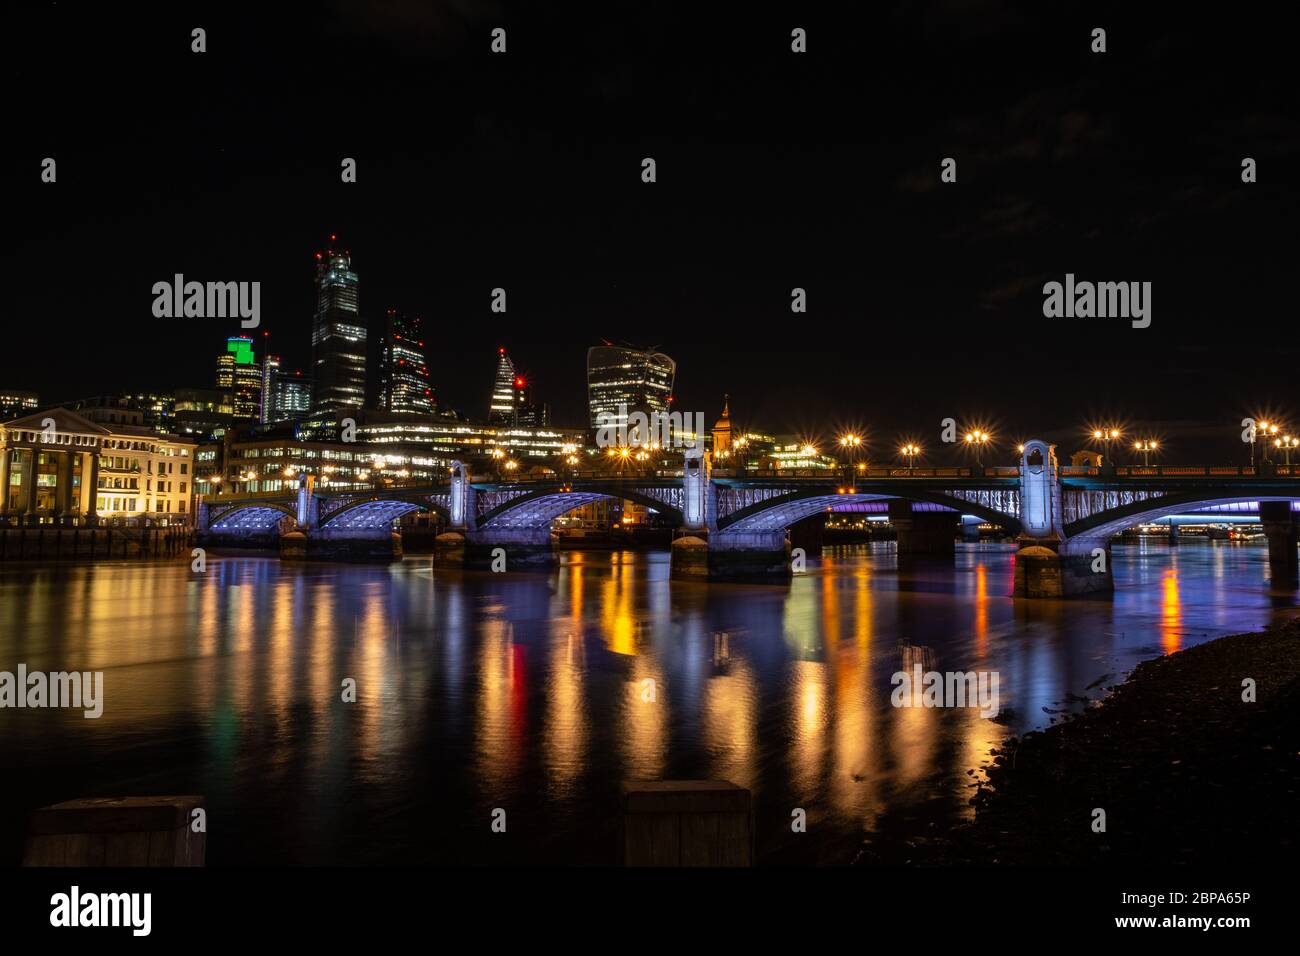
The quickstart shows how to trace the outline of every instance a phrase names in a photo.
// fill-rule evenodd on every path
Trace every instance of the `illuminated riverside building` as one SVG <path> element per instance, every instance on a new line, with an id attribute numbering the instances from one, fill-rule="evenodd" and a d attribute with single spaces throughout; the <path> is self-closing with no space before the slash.
<path id="1" fill-rule="evenodd" d="M 12 389 L 0 389 L 0 421 L 6 421 L 34 411 L 38 406 L 39 398 L 37 393 L 28 391 Z"/>
<path id="2" fill-rule="evenodd" d="M 599 346 L 588 349 L 587 361 L 588 402 L 592 432 L 604 425 L 626 428 L 628 416 L 638 411 L 648 417 L 669 413 L 676 366 L 675 360 L 661 353 L 611 346 Z"/>
<path id="3" fill-rule="evenodd" d="M 88 397 L 65 403 L 66 407 L 100 423 L 131 423 L 142 424 L 161 434 L 170 434 L 174 432 L 175 407 L 176 400 L 174 395 L 151 393 L 135 393 L 131 394 Z"/>
<path id="4" fill-rule="evenodd" d="M 381 361 L 381 376 L 378 406 L 389 413 L 429 415 L 435 407 L 423 336 L 423 320 L 419 317 L 402 314 L 393 309 L 388 309 Z"/>
<path id="5" fill-rule="evenodd" d="M 336 421 L 310 420 L 296 424 L 246 430 L 226 441 L 203 444 L 197 451 L 199 494 L 213 494 L 220 490 L 283 492 L 296 488 L 298 473 L 314 474 L 322 486 L 347 491 L 380 487 L 397 482 L 409 485 L 445 483 L 452 461 L 473 462 L 477 473 L 489 475 L 513 471 L 521 477 L 541 469 L 560 471 L 566 449 L 578 445 L 582 436 L 578 431 L 488 426 L 443 417 L 421 418 L 370 411 L 358 412 L 355 441 L 343 443 Z"/>
<path id="6" fill-rule="evenodd" d="M 0 515 L 28 522 L 88 523 L 98 519 L 129 519 L 132 523 L 163 524 L 189 523 L 192 517 L 194 442 L 158 433 L 144 424 L 142 412 L 104 405 L 77 412 L 64 408 L 50 409 L 0 425 Z"/>
<path id="7" fill-rule="evenodd" d="M 315 254 L 316 307 L 313 320 L 311 345 L 312 349 L 313 413 L 327 413 L 363 407 L 366 395 L 366 371 L 367 331 L 359 313 L 358 276 L 352 271 L 350 252 L 334 247 L 338 237 L 331 235 L 329 248 Z"/>
<path id="8" fill-rule="evenodd" d="M 237 336 L 228 339 L 226 350 L 218 357 L 216 388 L 230 394 L 234 418 L 255 421 L 260 420 L 262 383 L 262 370 L 254 355 L 252 338 Z"/>

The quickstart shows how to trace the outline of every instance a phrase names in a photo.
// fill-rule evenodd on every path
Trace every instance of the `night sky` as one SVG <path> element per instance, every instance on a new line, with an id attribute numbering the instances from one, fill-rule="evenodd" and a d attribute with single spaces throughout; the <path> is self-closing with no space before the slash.
<path id="1" fill-rule="evenodd" d="M 153 318 L 151 285 L 180 272 L 195 280 L 262 282 L 263 329 L 290 366 L 308 365 L 313 254 L 332 231 L 351 249 L 365 318 L 395 307 L 426 316 L 433 378 L 441 404 L 484 417 L 497 346 L 506 345 L 560 424 L 585 424 L 585 349 L 606 339 L 657 346 L 679 360 L 676 407 L 715 418 L 725 392 L 741 425 L 824 436 L 851 424 L 887 453 L 903 435 L 936 445 L 940 418 L 980 423 L 1006 442 L 1033 434 L 1072 440 L 1087 423 L 1114 420 L 1160 433 L 1177 458 L 1179 420 L 1222 433 L 1215 460 L 1245 459 L 1238 423 L 1244 415 L 1287 412 L 1300 424 L 1295 281 L 1300 144 L 1292 34 L 1256 8 L 1210 17 L 1159 5 L 949 2 L 857 5 L 858 14 L 788 5 L 741 5 L 708 15 L 695 4 L 539 10 L 543 5 L 427 1 L 303 6 L 209 4 L 159 13 L 47 3 L 10 15 L 4 200 L 12 249 L 0 387 L 36 389 L 46 402 L 128 390 L 212 386 L 216 357 L 237 321 Z M 1042 284 L 1070 273 L 1096 281 L 1152 281 L 1152 327 L 1134 330 L 1125 319 L 1044 319 Z M 790 314 L 790 289 L 807 289 L 809 313 Z M 940 184 L 940 159 L 957 159 L 958 183 Z M 509 313 L 488 311 L 494 286 L 507 288 Z M 358 183 L 340 183 L 342 157 L 358 159 Z M 489 52 L 492 27 L 507 29 L 508 53 Z M 42 157 L 58 160 L 58 183 L 40 183 Z M 207 29 L 208 53 L 190 53 L 192 27 Z M 789 51 L 794 26 L 808 30 L 808 54 Z M 1241 183 L 1244 156 L 1258 160 L 1258 183 Z M 1095 26 L 1107 28 L 1107 53 L 1089 52 Z M 644 156 L 657 160 L 658 183 L 640 182 Z"/>

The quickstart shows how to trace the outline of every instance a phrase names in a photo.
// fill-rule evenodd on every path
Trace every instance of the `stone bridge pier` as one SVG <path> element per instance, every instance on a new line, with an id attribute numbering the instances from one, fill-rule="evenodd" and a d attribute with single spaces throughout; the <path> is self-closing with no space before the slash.
<path id="1" fill-rule="evenodd" d="M 951 558 L 955 556 L 955 541 L 961 517 L 958 513 L 951 511 L 923 511 L 915 509 L 909 500 L 893 499 L 888 502 L 888 514 L 897 536 L 897 553 L 900 558 L 913 557 L 944 557 Z"/>
<path id="2" fill-rule="evenodd" d="M 1260 501 L 1259 506 L 1261 524 L 1268 543 L 1270 571 L 1274 583 L 1294 584 L 1300 579 L 1300 553 L 1297 549 L 1298 533 L 1295 513 L 1290 501 Z"/>
<path id="3" fill-rule="evenodd" d="M 1062 494 L 1055 446 L 1039 440 L 1025 443 L 1020 465 L 1021 534 L 1018 540 L 1013 589 L 1015 596 L 1030 598 L 1060 598 L 1095 593 L 1111 593 L 1114 587 L 1108 537 L 1070 539 L 1066 537 L 1062 505 Z"/>

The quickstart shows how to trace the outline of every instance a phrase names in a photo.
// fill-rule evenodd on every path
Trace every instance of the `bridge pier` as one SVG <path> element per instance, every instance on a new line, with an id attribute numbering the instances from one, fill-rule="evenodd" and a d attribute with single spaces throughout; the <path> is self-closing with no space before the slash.
<path id="1" fill-rule="evenodd" d="M 319 561 L 364 562 L 400 560 L 403 554 L 401 535 L 386 528 L 378 530 L 317 528 L 306 532 L 299 530 L 284 535 L 279 542 L 280 558 Z"/>
<path id="2" fill-rule="evenodd" d="M 449 531 L 437 536 L 434 546 L 434 563 L 436 567 L 452 569 L 502 571 L 536 570 L 548 568 L 556 561 L 548 525 L 540 528 L 494 529 Z"/>
<path id="3" fill-rule="evenodd" d="M 888 503 L 889 518 L 897 536 L 897 552 L 900 557 L 913 556 L 953 557 L 955 553 L 955 540 L 960 517 L 956 512 L 931 511 L 927 512 L 914 511 L 910 501 L 892 498 Z"/>
<path id="4" fill-rule="evenodd" d="M 1017 597 L 1030 598 L 1064 598 L 1092 594 L 1107 594 L 1113 592 L 1114 586 L 1109 542 L 1092 539 L 1075 542 L 1060 542 L 1054 539 L 1023 536 L 1019 540 L 1014 569 L 1013 595 Z"/>
<path id="5" fill-rule="evenodd" d="M 819 513 L 808 517 L 792 524 L 789 530 L 790 545 L 792 549 L 797 548 L 802 548 L 806 557 L 820 557 L 823 549 L 823 542 L 827 517 L 826 513 Z"/>
<path id="6" fill-rule="evenodd" d="M 1267 540 L 1271 578 L 1276 583 L 1295 584 L 1300 577 L 1300 556 L 1297 551 L 1298 536 L 1295 515 L 1290 501 L 1259 501 L 1259 509 L 1261 524 Z"/>
<path id="7" fill-rule="evenodd" d="M 969 543 L 978 543 L 980 539 L 980 528 L 981 520 L 979 517 L 971 515 L 963 515 L 961 518 L 961 533 L 963 541 Z"/>
<path id="8" fill-rule="evenodd" d="M 790 546 L 784 530 L 745 532 L 710 532 L 707 539 L 693 534 L 680 537 L 672 541 L 671 576 L 679 579 L 707 581 L 762 582 L 786 582 L 792 577 Z"/>

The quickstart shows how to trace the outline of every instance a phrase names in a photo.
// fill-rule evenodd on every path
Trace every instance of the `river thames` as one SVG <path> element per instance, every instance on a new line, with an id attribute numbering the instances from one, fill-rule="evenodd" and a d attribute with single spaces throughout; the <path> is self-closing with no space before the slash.
<path id="1" fill-rule="evenodd" d="M 721 778 L 753 789 L 758 863 L 850 863 L 863 843 L 925 838 L 964 818 L 978 769 L 1004 735 L 1038 728 L 1101 697 L 1138 662 L 1226 634 L 1260 629 L 1297 607 L 1295 586 L 1271 590 L 1265 547 L 1187 539 L 1174 549 L 1157 540 L 1114 546 L 1114 599 L 1028 602 L 1011 599 L 1014 546 L 959 544 L 956 559 L 899 566 L 891 544 L 834 548 L 786 587 L 671 582 L 666 552 L 565 552 L 552 574 L 438 573 L 417 556 L 391 565 L 282 564 L 271 557 L 211 556 L 205 574 L 179 562 L 0 568 L 0 670 L 104 671 L 103 716 L 86 720 L 78 710 L 0 710 L 0 865 L 19 862 L 26 814 L 37 806 L 88 796 L 195 793 L 207 798 L 209 864 L 617 863 L 621 783 L 626 779 Z M 997 671 L 1002 718 L 992 722 L 973 709 L 895 708 L 890 675 L 917 662 L 939 671 Z M 807 811 L 807 833 L 791 832 L 796 807 Z M 506 833 L 489 826 L 496 808 L 506 810 Z M 356 703 L 342 701 L 342 685 L 356 680 Z"/>

